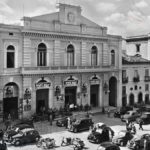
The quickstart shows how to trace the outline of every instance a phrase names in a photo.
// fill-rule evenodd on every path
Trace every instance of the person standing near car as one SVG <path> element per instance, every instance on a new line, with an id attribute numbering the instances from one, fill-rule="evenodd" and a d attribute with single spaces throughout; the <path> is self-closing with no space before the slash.
<path id="1" fill-rule="evenodd" d="M 109 107 L 107 111 L 108 117 L 109 119 L 110 116 L 110 111 Z"/>
<path id="2" fill-rule="evenodd" d="M 48 111 L 49 120 L 51 127 L 52 125 L 53 117 L 53 113 L 51 107 Z"/>
<path id="3" fill-rule="evenodd" d="M 139 127 L 139 131 L 140 129 L 143 130 L 143 126 L 142 128 L 143 124 L 143 120 L 141 119 L 140 118 Z"/>

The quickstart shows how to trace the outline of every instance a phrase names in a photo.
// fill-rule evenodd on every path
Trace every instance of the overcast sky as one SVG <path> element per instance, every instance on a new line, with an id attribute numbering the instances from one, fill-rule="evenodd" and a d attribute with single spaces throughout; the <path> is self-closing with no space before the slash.
<path id="1" fill-rule="evenodd" d="M 82 9 L 82 15 L 83 15 L 93 21 L 102 26 L 104 26 L 108 27 L 108 33 L 113 34 L 122 35 L 123 37 L 133 35 L 141 35 L 146 34 L 150 32 L 150 0 L 0 0 L 0 22 L 3 23 L 9 24 L 16 23 L 18 24 L 23 16 L 27 16 L 29 17 L 53 12 L 58 11 L 56 8 L 56 3 L 58 2 L 70 4 L 80 5 Z"/>

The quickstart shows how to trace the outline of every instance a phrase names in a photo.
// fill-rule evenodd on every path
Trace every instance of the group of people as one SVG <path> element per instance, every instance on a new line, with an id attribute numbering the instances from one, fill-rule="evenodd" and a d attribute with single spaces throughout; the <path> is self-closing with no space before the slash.
<path id="1" fill-rule="evenodd" d="M 128 122 L 130 121 L 126 120 L 126 130 L 133 133 L 134 134 L 136 134 L 136 128 L 133 122 Z"/>

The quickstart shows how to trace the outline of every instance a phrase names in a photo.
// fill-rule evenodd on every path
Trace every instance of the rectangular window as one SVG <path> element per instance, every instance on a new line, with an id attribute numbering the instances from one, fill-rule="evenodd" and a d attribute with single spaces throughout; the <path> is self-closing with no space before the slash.
<path id="1" fill-rule="evenodd" d="M 149 91 L 149 84 L 145 84 L 145 91 Z"/>
<path id="2" fill-rule="evenodd" d="M 14 64 L 15 66 L 14 61 L 14 52 L 7 52 L 7 68 L 14 68 Z"/>
<path id="3" fill-rule="evenodd" d="M 149 76 L 149 69 L 145 69 L 145 76 Z"/>
<path id="4" fill-rule="evenodd" d="M 126 70 L 122 70 L 122 78 L 125 79 L 126 77 Z"/>
<path id="5" fill-rule="evenodd" d="M 126 86 L 123 86 L 122 89 L 122 94 L 125 95 L 126 93 Z"/>
<path id="6" fill-rule="evenodd" d="M 141 45 L 140 44 L 136 44 L 136 52 L 140 52 L 140 47 Z"/>
<path id="7" fill-rule="evenodd" d="M 134 77 L 138 77 L 139 75 L 138 74 L 138 70 L 135 70 L 134 73 Z"/>

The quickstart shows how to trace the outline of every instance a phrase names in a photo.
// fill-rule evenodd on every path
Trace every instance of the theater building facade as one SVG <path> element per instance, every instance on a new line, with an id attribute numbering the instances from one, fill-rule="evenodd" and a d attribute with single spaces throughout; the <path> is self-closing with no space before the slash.
<path id="1" fill-rule="evenodd" d="M 27 117 L 34 113 L 38 113 L 41 109 L 41 107 L 45 107 L 46 111 L 49 108 L 59 108 L 69 104 L 84 105 L 88 104 L 94 107 L 98 107 L 100 108 L 110 106 L 115 106 L 113 107 L 121 106 L 122 91 L 121 78 L 122 80 L 121 60 L 122 62 L 121 44 L 122 40 L 121 36 L 111 35 L 107 34 L 107 28 L 100 26 L 81 15 L 81 8 L 82 7 L 64 4 L 59 4 L 59 12 L 32 17 L 23 17 L 24 26 L 7 25 L 1 24 L 0 27 L 0 45 L 1 49 L 0 54 L 1 59 L 0 70 L 0 112 L 1 116 L 11 113 L 15 116 L 15 118 Z"/>

